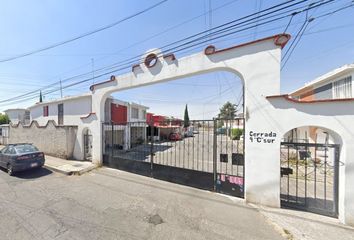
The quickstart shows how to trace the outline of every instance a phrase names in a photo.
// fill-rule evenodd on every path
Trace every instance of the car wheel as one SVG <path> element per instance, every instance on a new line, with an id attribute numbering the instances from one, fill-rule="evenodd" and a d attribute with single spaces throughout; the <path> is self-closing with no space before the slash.
<path id="1" fill-rule="evenodd" d="M 13 168 L 12 168 L 11 164 L 8 164 L 7 169 L 7 174 L 8 172 L 9 176 L 13 176 L 14 174 Z"/>

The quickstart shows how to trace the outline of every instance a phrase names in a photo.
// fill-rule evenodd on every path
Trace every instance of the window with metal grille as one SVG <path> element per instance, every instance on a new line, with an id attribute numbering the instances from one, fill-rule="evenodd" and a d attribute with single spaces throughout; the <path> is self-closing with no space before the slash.
<path id="1" fill-rule="evenodd" d="M 352 77 L 350 76 L 348 77 L 346 77 L 335 82 L 333 82 L 333 97 L 334 99 L 341 98 L 351 98 L 352 96 Z"/>
<path id="2" fill-rule="evenodd" d="M 131 118 L 138 119 L 139 117 L 139 110 L 136 108 L 132 108 L 131 111 Z"/>

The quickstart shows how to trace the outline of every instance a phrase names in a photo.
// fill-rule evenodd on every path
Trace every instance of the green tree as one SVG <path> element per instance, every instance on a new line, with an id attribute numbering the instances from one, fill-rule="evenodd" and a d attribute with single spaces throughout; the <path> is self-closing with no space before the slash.
<path id="1" fill-rule="evenodd" d="M 225 119 L 226 125 L 226 132 L 227 136 L 228 136 L 232 135 L 230 134 L 231 122 L 229 127 L 229 120 L 233 120 L 236 116 L 237 108 L 236 109 L 237 105 L 235 104 L 233 104 L 228 101 L 220 108 L 220 114 L 219 112 L 218 117 L 222 120 L 218 120 L 224 122 Z"/>
<path id="2" fill-rule="evenodd" d="M 42 92 L 40 91 L 39 101 L 40 103 L 43 102 L 42 96 Z"/>
<path id="3" fill-rule="evenodd" d="M 236 104 L 233 104 L 228 101 L 220 108 L 220 112 L 218 116 L 218 117 L 224 119 L 234 119 L 236 116 L 237 109 L 236 108 Z"/>
<path id="4" fill-rule="evenodd" d="M 188 108 L 186 103 L 184 114 L 184 125 L 185 129 L 187 126 L 188 128 L 190 124 L 189 120 L 190 121 L 189 119 Z"/>
<path id="5" fill-rule="evenodd" d="M 9 124 L 10 120 L 7 114 L 0 114 L 0 124 Z"/>

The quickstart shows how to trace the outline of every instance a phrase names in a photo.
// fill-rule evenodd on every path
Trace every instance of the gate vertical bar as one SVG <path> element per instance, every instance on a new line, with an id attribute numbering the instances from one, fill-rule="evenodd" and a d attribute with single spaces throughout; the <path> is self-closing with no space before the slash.
<path id="1" fill-rule="evenodd" d="M 113 161 L 114 149 L 113 136 L 113 131 L 114 133 L 113 129 L 113 125 L 114 127 L 113 122 L 111 122 L 111 161 Z"/>
<path id="2" fill-rule="evenodd" d="M 338 215 L 338 207 L 339 189 L 339 164 L 340 154 L 340 150 L 339 146 L 335 146 L 334 151 L 335 151 L 334 162 L 334 175 L 333 194 L 333 200 L 335 216 L 337 217 Z"/>
<path id="3" fill-rule="evenodd" d="M 290 195 L 289 190 L 290 192 L 290 183 L 289 174 L 287 174 L 287 200 L 289 203 L 290 199 Z M 288 143 L 287 148 L 287 168 L 290 169 L 290 147 Z"/>
<path id="4" fill-rule="evenodd" d="M 216 136 L 217 128 L 217 121 L 215 118 L 213 121 L 213 173 L 214 187 L 214 191 L 216 191 L 217 173 L 217 134 Z"/>
<path id="5" fill-rule="evenodd" d="M 101 123 L 101 133 L 102 145 L 101 143 L 102 151 L 102 164 L 104 163 L 105 159 L 105 157 L 104 157 L 106 153 L 105 142 L 105 124 L 103 123 Z"/>
<path id="6" fill-rule="evenodd" d="M 305 196 L 305 200 L 304 198 L 305 204 L 306 207 L 307 203 L 307 170 L 308 156 L 309 150 L 307 144 L 305 148 L 306 153 L 305 158 L 305 172 L 304 176 L 305 180 L 304 178 L 305 182 L 305 190 L 304 188 L 305 194 L 304 194 Z"/>
<path id="7" fill-rule="evenodd" d="M 327 204 L 327 161 L 328 147 L 326 142 L 325 147 L 325 152 L 324 159 L 325 157 L 324 166 L 324 207 L 326 210 Z"/>
<path id="8" fill-rule="evenodd" d="M 151 142 L 150 151 L 150 176 L 153 177 L 153 172 L 154 156 L 154 147 L 153 149 L 154 141 L 154 134 L 153 130 L 154 132 L 153 126 L 154 126 L 152 121 L 151 119 L 150 126 L 150 144 Z"/>
<path id="9" fill-rule="evenodd" d="M 316 183 L 317 185 L 317 143 L 315 146 L 315 155 L 314 159 L 315 157 L 314 164 L 314 197 L 316 201 L 317 198 L 317 192 L 315 191 L 317 191 L 316 187 L 317 189 Z"/>
<path id="10" fill-rule="evenodd" d="M 299 155 L 298 146 L 296 146 L 296 183 L 295 181 L 296 186 L 295 191 L 296 189 L 296 203 L 298 203 L 298 172 L 299 168 L 298 167 L 299 159 Z"/>

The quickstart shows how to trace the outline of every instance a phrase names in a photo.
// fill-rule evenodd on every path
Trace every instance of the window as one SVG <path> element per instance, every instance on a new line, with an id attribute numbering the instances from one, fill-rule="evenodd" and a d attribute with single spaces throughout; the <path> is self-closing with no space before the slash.
<path id="1" fill-rule="evenodd" d="M 58 104 L 58 123 L 59 125 L 63 125 L 64 115 L 64 108 L 63 104 Z"/>
<path id="2" fill-rule="evenodd" d="M 16 154 L 16 153 L 15 149 L 11 146 L 7 148 L 3 151 L 4 153 L 5 154 Z"/>
<path id="3" fill-rule="evenodd" d="M 39 151 L 36 147 L 32 145 L 27 144 L 25 145 L 19 145 L 15 146 L 15 148 L 19 154 L 28 153 L 37 152 Z"/>
<path id="4" fill-rule="evenodd" d="M 137 108 L 132 108 L 131 111 L 131 118 L 133 118 L 138 119 L 139 117 L 139 112 Z"/>
<path id="5" fill-rule="evenodd" d="M 25 111 L 24 120 L 26 124 L 29 123 L 30 119 L 30 111 L 27 110 Z"/>
<path id="6" fill-rule="evenodd" d="M 335 82 L 333 82 L 333 97 L 334 99 L 343 98 L 351 98 L 352 96 L 352 77 L 350 76 L 348 77 L 346 77 Z"/>
<path id="7" fill-rule="evenodd" d="M 145 121 L 146 117 L 146 110 L 142 110 L 142 114 L 141 119 L 144 119 Z"/>
<path id="8" fill-rule="evenodd" d="M 5 154 L 9 154 L 9 147 L 7 147 L 1 150 L 3 154 L 4 153 Z"/>
<path id="9" fill-rule="evenodd" d="M 49 115 L 49 107 L 48 106 L 44 106 L 43 109 L 43 116 L 46 117 Z"/>
<path id="10" fill-rule="evenodd" d="M 14 147 L 11 147 L 9 148 L 10 154 L 16 154 L 16 151 Z"/>

